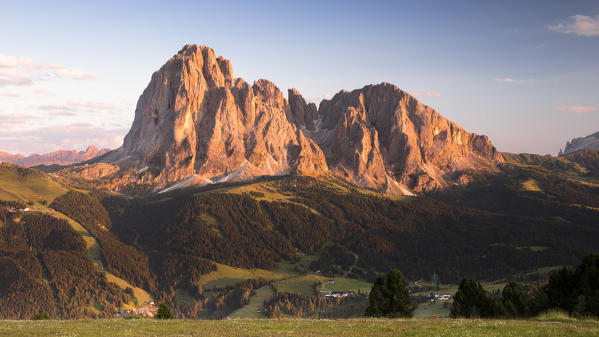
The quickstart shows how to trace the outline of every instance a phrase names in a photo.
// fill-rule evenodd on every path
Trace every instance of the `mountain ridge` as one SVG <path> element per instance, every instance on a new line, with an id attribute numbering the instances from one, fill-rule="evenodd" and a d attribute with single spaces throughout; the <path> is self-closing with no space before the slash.
<path id="1" fill-rule="evenodd" d="M 265 79 L 257 80 L 251 85 L 241 78 L 234 78 L 232 63 L 206 46 L 186 45 L 153 74 L 151 80 L 138 101 L 132 126 L 120 148 L 109 153 L 100 160 L 103 164 L 113 166 L 112 180 L 120 182 L 149 184 L 158 188 L 167 188 L 193 176 L 202 177 L 201 181 L 248 181 L 263 175 L 284 175 L 296 173 L 315 177 L 331 172 L 366 188 L 398 194 L 411 194 L 469 182 L 468 169 L 491 169 L 503 159 L 487 137 L 470 133 L 394 85 L 387 83 L 366 86 L 352 91 L 342 90 L 330 99 L 321 101 L 319 105 L 307 102 L 296 88 L 289 89 L 287 99 L 275 84 Z M 77 170 L 87 179 L 93 179 L 93 175 L 85 168 Z M 132 170 L 136 172 L 126 178 L 121 174 Z"/>
<path id="2" fill-rule="evenodd" d="M 563 151 L 560 150 L 560 155 L 565 155 L 581 150 L 586 149 L 590 149 L 599 151 L 599 131 L 587 136 L 575 138 L 567 142 L 565 147 Z"/>
<path id="3" fill-rule="evenodd" d="M 21 154 L 13 154 L 2 152 L 0 152 L 0 162 L 6 162 L 26 167 L 31 167 L 41 165 L 68 165 L 88 160 L 101 155 L 108 153 L 111 149 L 104 148 L 100 149 L 93 145 L 89 145 L 84 151 L 68 150 L 59 150 L 44 154 L 32 154 L 28 156 L 25 156 Z"/>

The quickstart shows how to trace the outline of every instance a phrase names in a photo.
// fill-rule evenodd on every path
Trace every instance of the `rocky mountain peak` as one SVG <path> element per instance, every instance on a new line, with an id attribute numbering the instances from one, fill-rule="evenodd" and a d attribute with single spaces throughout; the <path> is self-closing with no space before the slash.
<path id="1" fill-rule="evenodd" d="M 563 151 L 560 150 L 561 154 L 564 155 L 578 151 L 584 149 L 591 149 L 599 151 L 599 132 L 583 137 L 575 138 L 568 142 L 567 142 L 565 147 Z"/>
<path id="2" fill-rule="evenodd" d="M 295 172 L 316 176 L 330 171 L 363 186 L 392 193 L 408 194 L 466 181 L 458 172 L 492 164 L 502 159 L 487 137 L 469 133 L 394 85 L 387 83 L 366 86 L 352 91 L 342 90 L 329 100 L 323 100 L 318 107 L 306 101 L 297 89 L 289 89 L 288 100 L 274 83 L 261 79 L 250 85 L 241 78 L 234 78 L 232 64 L 206 46 L 186 45 L 153 75 L 149 84 L 138 101 L 133 124 L 121 148 L 107 155 L 103 160 L 112 165 L 135 168 L 139 173 L 136 179 L 158 185 L 171 185 L 179 181 L 206 182 L 249 180 L 261 175 L 277 175 Z"/>
<path id="3" fill-rule="evenodd" d="M 291 118 L 291 107 L 277 86 L 266 80 L 258 80 L 251 86 L 242 79 L 233 77 L 233 71 L 230 62 L 222 57 L 217 57 L 211 48 L 188 44 L 156 72 L 138 102 L 132 128 L 125 138 L 123 147 L 106 157 L 107 162 L 140 170 L 145 169 L 144 178 L 157 184 L 167 184 L 195 175 L 214 181 L 235 179 L 244 180 L 263 175 L 287 174 L 299 170 L 304 174 L 319 175 L 327 170 L 326 162 L 321 149 L 303 135 Z M 230 176 L 234 171 L 235 177 Z"/>

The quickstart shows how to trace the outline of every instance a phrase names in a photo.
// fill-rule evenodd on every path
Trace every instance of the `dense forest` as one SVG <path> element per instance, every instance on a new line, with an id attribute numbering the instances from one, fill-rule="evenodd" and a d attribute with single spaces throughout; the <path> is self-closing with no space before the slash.
<path id="1" fill-rule="evenodd" d="M 131 301 L 131 296 L 115 285 L 108 282 L 103 274 L 96 271 L 94 265 L 85 255 L 86 245 L 83 239 L 66 221 L 42 213 L 9 212 L 8 207 L 0 207 L 0 303 L 1 307 L 0 318 L 10 318 L 31 319 L 36 313 L 47 312 L 51 318 L 75 318 L 112 316 L 121 303 Z"/>
<path id="2" fill-rule="evenodd" d="M 331 275 L 346 273 L 351 276 L 373 281 L 377 274 L 393 269 L 400 269 L 408 279 L 420 279 L 436 272 L 444 281 L 456 283 L 467 276 L 483 279 L 495 279 L 545 266 L 572 265 L 584 254 L 597 248 L 599 240 L 599 213 L 596 209 L 577 206 L 583 202 L 594 206 L 599 190 L 590 186 L 575 189 L 568 180 L 555 176 L 537 176 L 532 172 L 521 172 L 528 179 L 535 178 L 545 194 L 553 197 L 540 196 L 535 191 L 524 191 L 505 183 L 473 185 L 472 188 L 459 188 L 408 200 L 394 200 L 381 195 L 360 193 L 354 190 L 342 193 L 329 187 L 326 183 L 309 177 L 291 177 L 269 181 L 269 185 L 290 196 L 292 202 L 260 201 L 248 193 L 243 194 L 202 192 L 198 194 L 183 193 L 125 201 L 123 213 L 113 219 L 113 231 L 125 242 L 137 241 L 145 251 L 194 256 L 238 267 L 273 269 L 280 260 L 294 260 L 301 254 L 318 253 L 318 258 L 309 268 L 323 271 Z"/>

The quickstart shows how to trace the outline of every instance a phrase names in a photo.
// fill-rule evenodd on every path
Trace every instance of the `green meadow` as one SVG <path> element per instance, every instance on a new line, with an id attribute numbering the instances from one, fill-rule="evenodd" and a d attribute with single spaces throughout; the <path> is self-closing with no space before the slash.
<path id="1" fill-rule="evenodd" d="M 0 321 L 0 336 L 28 337 L 33 336 L 58 336 L 81 337 L 88 336 L 123 337 L 142 336 L 146 337 L 161 336 L 180 337 L 199 336 L 370 336 L 420 336 L 424 337 L 439 336 L 589 336 L 599 336 L 599 321 L 530 321 L 441 319 L 356 319 L 334 320 L 284 319 L 268 319 L 198 320 L 177 320 L 163 321 L 148 319 L 129 320 L 121 319 L 112 320 L 76 320 L 54 321 Z"/>

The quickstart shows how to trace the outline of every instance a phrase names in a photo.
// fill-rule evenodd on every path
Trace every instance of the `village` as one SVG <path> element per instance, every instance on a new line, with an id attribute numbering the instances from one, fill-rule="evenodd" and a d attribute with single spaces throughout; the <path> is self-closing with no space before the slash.
<path id="1" fill-rule="evenodd" d="M 157 313 L 158 309 L 153 302 L 149 302 L 138 308 L 134 308 L 126 310 L 122 312 L 117 312 L 115 317 L 124 317 L 122 318 L 131 317 L 135 317 L 154 318 Z"/>
<path id="2" fill-rule="evenodd" d="M 352 297 L 357 296 L 356 292 L 352 290 L 341 290 L 331 291 L 325 288 L 326 283 L 327 284 L 333 284 L 336 282 L 333 280 L 328 280 L 324 282 L 321 282 L 321 287 L 319 291 L 318 290 L 319 296 L 323 297 L 327 299 L 338 298 Z"/>

